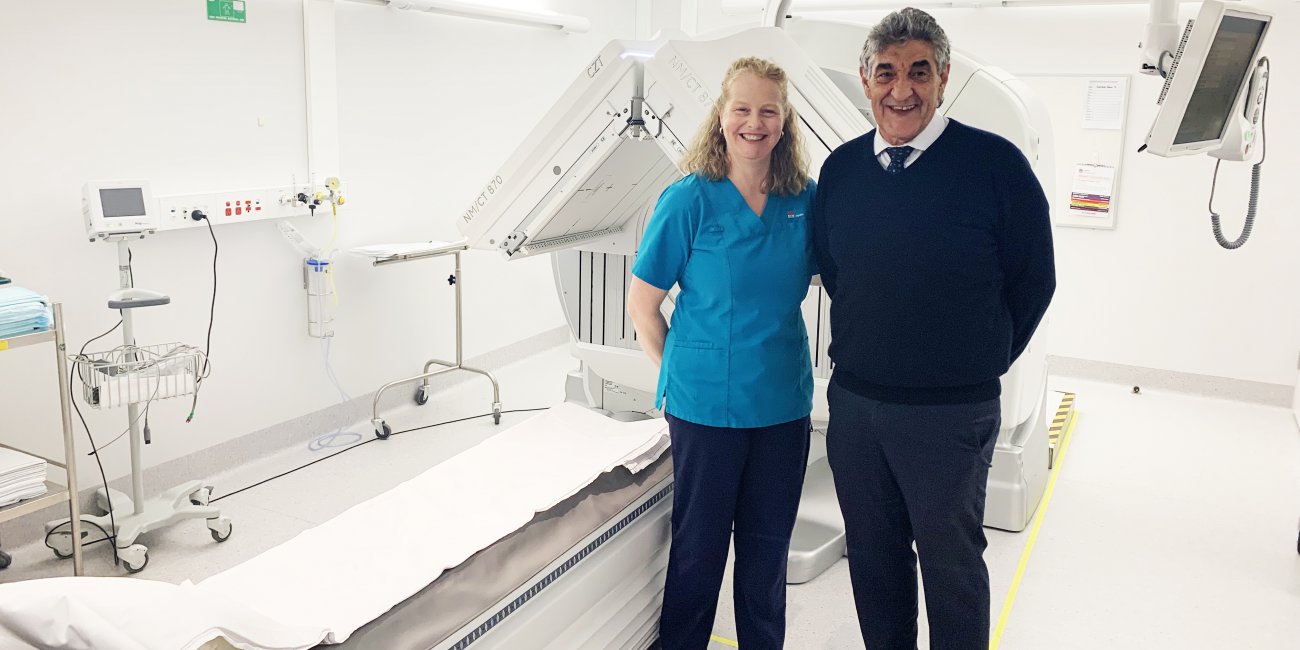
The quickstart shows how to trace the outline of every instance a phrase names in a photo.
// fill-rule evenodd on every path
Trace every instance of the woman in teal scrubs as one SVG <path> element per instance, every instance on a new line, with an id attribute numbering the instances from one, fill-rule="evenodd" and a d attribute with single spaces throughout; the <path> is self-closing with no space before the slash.
<path id="1" fill-rule="evenodd" d="M 659 633 L 664 650 L 702 650 L 708 645 L 733 530 L 735 615 L 740 647 L 755 650 L 782 647 L 784 641 L 786 560 L 807 461 L 813 388 L 808 340 L 800 307 L 814 273 L 809 226 L 814 182 L 808 177 L 795 111 L 788 101 L 786 74 L 772 62 L 752 57 L 736 60 L 725 75 L 722 91 L 681 166 L 689 175 L 664 190 L 639 245 L 627 305 L 643 350 L 661 366 L 655 405 L 663 409 L 670 428 L 675 478 L 672 543 Z M 679 287 L 670 327 L 659 309 L 674 284 Z"/>

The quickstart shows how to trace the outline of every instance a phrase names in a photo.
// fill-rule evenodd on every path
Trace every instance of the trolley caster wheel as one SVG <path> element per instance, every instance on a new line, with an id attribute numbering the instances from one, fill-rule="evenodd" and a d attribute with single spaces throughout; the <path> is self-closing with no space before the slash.
<path id="1" fill-rule="evenodd" d="M 414 399 L 415 403 L 420 406 L 427 404 L 429 397 L 428 387 L 423 385 L 417 389 Z"/>
<path id="2" fill-rule="evenodd" d="M 386 422 L 375 428 L 375 436 L 381 440 L 387 440 L 391 435 L 391 428 Z"/>
<path id="3" fill-rule="evenodd" d="M 0 551 L 0 570 L 8 568 L 12 563 L 12 557 L 7 553 Z"/>
<path id="4" fill-rule="evenodd" d="M 49 547 L 57 559 L 64 560 L 73 557 L 74 552 L 72 536 L 70 533 L 57 533 L 51 535 L 45 544 Z M 85 537 L 84 531 L 82 536 Z"/>
<path id="5" fill-rule="evenodd" d="M 210 504 L 211 494 L 213 490 L 213 486 L 204 486 L 189 495 L 189 500 L 192 505 L 199 506 L 206 506 Z"/>
<path id="6" fill-rule="evenodd" d="M 148 549 L 142 545 L 134 544 L 128 547 L 118 549 L 118 554 L 128 572 L 133 574 L 141 572 L 147 567 L 149 560 Z"/>
<path id="7" fill-rule="evenodd" d="M 221 517 L 207 520 L 207 527 L 209 528 L 211 536 L 215 542 L 220 543 L 228 540 L 233 531 L 233 525 L 230 519 L 225 517 Z"/>

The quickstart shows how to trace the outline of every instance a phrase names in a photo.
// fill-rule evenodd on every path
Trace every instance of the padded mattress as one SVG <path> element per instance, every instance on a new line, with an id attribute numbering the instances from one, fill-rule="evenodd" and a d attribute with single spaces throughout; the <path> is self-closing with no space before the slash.
<path id="1" fill-rule="evenodd" d="M 583 490 L 547 510 L 536 514 L 529 523 L 474 555 L 460 565 L 443 573 L 431 584 L 356 631 L 342 644 L 317 647 L 379 650 L 446 648 L 461 650 L 467 648 L 529 600 L 544 596 L 545 587 L 582 561 L 652 508 L 669 506 L 671 499 L 672 456 L 666 454 L 636 475 L 621 466 L 604 473 Z M 569 560 L 548 572 L 543 570 L 563 557 Z M 580 543 L 600 530 L 605 533 L 584 545 Z M 533 587 L 514 598 L 508 597 L 530 583 Z M 466 628 L 475 621 L 487 617 L 480 625 Z M 627 513 L 629 507 L 639 502 L 643 504 Z"/>

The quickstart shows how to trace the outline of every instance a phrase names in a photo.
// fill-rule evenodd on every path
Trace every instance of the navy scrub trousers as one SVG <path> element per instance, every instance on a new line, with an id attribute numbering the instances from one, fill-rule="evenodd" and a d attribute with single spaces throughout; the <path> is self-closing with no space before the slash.
<path id="1" fill-rule="evenodd" d="M 776 425 L 754 428 L 721 428 L 696 424 L 668 415 L 675 478 L 671 550 L 660 629 L 663 650 L 703 650 L 709 644 L 734 525 L 734 605 L 739 647 L 749 650 L 779 649 L 784 644 L 787 557 L 808 458 L 810 425 L 808 417 Z"/>
<path id="2" fill-rule="evenodd" d="M 832 379 L 827 392 L 830 414 L 827 436 L 828 458 L 845 522 L 850 574 L 861 631 L 868 650 L 915 650 L 918 632 L 917 554 L 924 582 L 931 650 L 987 650 L 989 642 L 990 614 L 989 577 L 982 555 L 987 543 L 982 527 L 988 471 L 1000 425 L 1000 400 L 944 405 L 909 405 L 880 402 L 848 391 Z"/>

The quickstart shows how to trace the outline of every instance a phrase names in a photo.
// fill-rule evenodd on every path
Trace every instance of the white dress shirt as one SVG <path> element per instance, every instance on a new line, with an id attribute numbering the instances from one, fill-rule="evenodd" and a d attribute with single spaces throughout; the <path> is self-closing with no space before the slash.
<path id="1" fill-rule="evenodd" d="M 897 146 L 910 146 L 915 149 L 904 162 L 904 168 L 913 164 L 927 148 L 931 146 L 939 137 L 947 126 L 948 118 L 942 115 L 936 115 L 924 129 L 911 141 L 897 145 L 891 145 L 885 141 L 877 129 L 874 139 L 874 151 L 883 168 L 888 169 L 890 162 L 890 156 L 885 150 L 890 147 Z"/>

